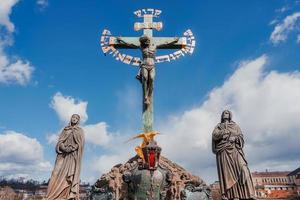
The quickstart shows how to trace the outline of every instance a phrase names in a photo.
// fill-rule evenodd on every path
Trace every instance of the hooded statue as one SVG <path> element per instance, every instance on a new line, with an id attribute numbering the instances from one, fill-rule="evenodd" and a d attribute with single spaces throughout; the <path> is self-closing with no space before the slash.
<path id="1" fill-rule="evenodd" d="M 84 145 L 84 135 L 83 131 L 79 126 L 80 116 L 77 114 L 73 114 L 70 121 L 69 125 L 65 127 L 59 137 L 56 147 L 57 158 L 56 159 L 55 164 L 48 186 L 47 191 L 46 200 L 79 200 L 79 192 L 80 174 L 81 162 Z"/>
<path id="2" fill-rule="evenodd" d="M 255 199 L 255 192 L 251 175 L 243 150 L 244 142 L 243 135 L 240 128 L 232 119 L 232 113 L 226 109 L 222 114 L 221 118 L 221 122 L 215 128 L 212 134 L 212 150 L 215 155 L 216 153 L 217 166 L 220 185 L 222 197 L 222 200 Z"/>

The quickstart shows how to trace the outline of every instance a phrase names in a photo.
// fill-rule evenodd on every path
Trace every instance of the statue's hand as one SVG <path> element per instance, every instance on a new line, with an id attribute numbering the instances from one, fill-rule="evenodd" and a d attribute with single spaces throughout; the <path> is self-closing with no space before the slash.
<path id="1" fill-rule="evenodd" d="M 224 133 L 222 137 L 223 139 L 227 139 L 229 136 L 229 134 L 228 133 Z"/>
<path id="2" fill-rule="evenodd" d="M 236 139 L 236 137 L 232 136 L 230 138 L 229 136 L 229 141 L 232 143 L 234 143 Z"/>
<path id="3" fill-rule="evenodd" d="M 230 131 L 226 129 L 224 129 L 224 133 L 226 134 L 230 134 Z"/>
<path id="4" fill-rule="evenodd" d="M 121 37 L 116 37 L 116 38 L 118 42 L 122 41 Z"/>
<path id="5" fill-rule="evenodd" d="M 59 146 L 60 151 L 65 152 L 66 152 L 66 148 L 64 144 L 62 142 Z"/>
<path id="6" fill-rule="evenodd" d="M 227 137 L 230 135 L 230 131 L 226 129 L 223 129 L 222 132 L 223 139 L 229 138 Z"/>
<path id="7" fill-rule="evenodd" d="M 67 153 L 71 153 L 73 150 L 74 149 L 70 146 L 69 146 L 65 148 L 65 152 Z"/>

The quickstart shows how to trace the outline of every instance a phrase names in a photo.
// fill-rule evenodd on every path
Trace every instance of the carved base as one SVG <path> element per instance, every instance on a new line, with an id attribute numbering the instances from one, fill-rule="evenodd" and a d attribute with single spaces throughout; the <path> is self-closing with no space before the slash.
<path id="1" fill-rule="evenodd" d="M 89 197 L 93 200 L 146 200 L 144 199 L 153 200 L 158 200 L 162 199 L 167 200 L 211 200 L 210 189 L 198 176 L 192 175 L 183 168 L 164 157 L 160 156 L 159 167 L 155 172 L 143 169 L 141 160 L 137 156 L 132 158 L 124 164 L 119 164 L 113 167 L 109 173 L 102 175 L 100 179 L 93 186 Z"/>

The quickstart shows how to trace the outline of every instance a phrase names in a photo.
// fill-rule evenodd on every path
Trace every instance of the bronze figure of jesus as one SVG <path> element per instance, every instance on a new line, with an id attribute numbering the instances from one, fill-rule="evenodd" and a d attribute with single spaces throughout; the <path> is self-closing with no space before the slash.
<path id="1" fill-rule="evenodd" d="M 195 39 L 191 30 L 184 31 L 184 37 L 153 37 L 153 30 L 161 30 L 162 26 L 162 22 L 154 22 L 153 19 L 159 17 L 161 11 L 156 9 L 141 9 L 133 13 L 138 17 L 144 19 L 143 22 L 135 22 L 134 27 L 135 31 L 143 30 L 143 35 L 139 37 L 115 37 L 111 35 L 110 31 L 105 29 L 102 34 L 100 42 L 102 50 L 105 54 L 111 54 L 115 59 L 127 64 L 131 64 L 140 68 L 136 78 L 142 83 L 143 99 L 143 108 L 142 112 L 143 128 L 144 133 L 153 131 L 153 96 L 155 73 L 155 63 L 161 63 L 167 61 L 175 60 L 183 56 L 188 53 L 192 55 L 195 45 Z M 142 53 L 142 57 L 136 57 L 122 53 L 121 53 L 120 49 L 140 49 Z M 172 49 L 176 50 L 175 52 L 165 55 L 156 56 L 157 49 Z"/>
<path id="2" fill-rule="evenodd" d="M 163 41 L 162 42 L 157 44 L 150 40 L 152 39 L 146 35 L 142 35 L 139 39 L 140 45 L 139 43 L 139 46 L 134 45 L 136 44 L 128 43 L 119 37 L 117 38 L 118 42 L 122 43 L 122 44 L 132 48 L 138 48 L 141 50 L 142 54 L 142 60 L 139 67 L 140 67 L 139 71 L 136 77 L 142 84 L 143 91 L 144 97 L 144 104 L 147 106 L 151 103 L 153 91 L 153 84 L 155 76 L 155 60 L 157 48 L 166 47 L 169 45 L 176 43 L 180 40 L 179 39 L 178 37 L 171 38 Z"/>

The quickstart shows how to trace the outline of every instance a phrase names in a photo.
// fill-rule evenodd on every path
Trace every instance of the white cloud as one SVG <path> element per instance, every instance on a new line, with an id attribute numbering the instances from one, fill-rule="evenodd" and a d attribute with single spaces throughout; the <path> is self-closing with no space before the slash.
<path id="1" fill-rule="evenodd" d="M 53 96 L 50 107 L 54 109 L 57 114 L 59 118 L 63 123 L 67 124 L 70 120 L 71 115 L 75 113 L 81 115 L 81 121 L 84 123 L 88 120 L 87 108 L 88 102 L 84 101 L 78 100 L 70 96 L 65 96 L 58 92 Z M 94 124 L 83 124 L 82 127 L 84 131 L 85 135 L 86 142 L 90 143 L 95 145 L 104 146 L 109 143 L 112 138 L 112 134 L 109 133 L 107 129 L 108 127 L 105 122 L 99 122 Z M 56 144 L 58 137 L 59 133 L 55 134 L 48 134 L 47 139 L 48 143 L 52 144 Z"/>
<path id="2" fill-rule="evenodd" d="M 7 56 L 3 51 L 3 50 L 0 45 L 0 83 L 11 84 L 16 83 L 14 84 L 26 85 L 31 79 L 32 74 L 34 70 L 33 66 L 27 61 L 21 60 L 22 59 L 18 59 L 15 61 L 9 60 Z"/>
<path id="3" fill-rule="evenodd" d="M 126 159 L 125 155 L 115 154 L 111 154 L 113 155 L 103 155 L 97 158 L 93 161 L 91 166 L 92 170 L 100 175 L 104 173 L 110 172 L 108 171 L 114 166 L 120 163 L 124 163 L 126 160 Z"/>
<path id="4" fill-rule="evenodd" d="M 297 37 L 297 43 L 300 43 L 300 33 Z"/>
<path id="5" fill-rule="evenodd" d="M 107 124 L 104 122 L 99 122 L 99 123 L 82 126 L 85 133 L 86 138 L 86 141 L 96 145 L 104 146 L 108 144 L 112 138 L 110 137 L 112 137 L 108 132 L 107 128 L 108 128 Z"/>
<path id="6" fill-rule="evenodd" d="M 101 155 L 94 158 L 86 167 L 90 171 L 94 174 L 94 182 L 98 178 L 103 174 L 109 172 L 110 169 L 114 166 L 118 164 L 124 164 L 127 160 L 136 155 L 135 151 L 134 150 L 135 146 L 139 145 L 141 141 L 137 141 L 130 143 L 125 143 L 124 141 L 128 139 L 128 134 L 121 135 L 119 135 L 113 138 L 115 139 L 107 145 L 107 153 Z"/>
<path id="7" fill-rule="evenodd" d="M 85 135 L 85 141 L 91 144 L 102 146 L 106 146 L 111 140 L 113 136 L 109 133 L 107 129 L 108 127 L 106 123 L 104 122 L 100 122 L 95 124 L 83 125 L 82 127 L 84 131 Z M 48 144 L 56 145 L 59 135 L 61 131 L 59 133 L 53 134 L 48 134 L 46 137 Z"/>
<path id="8" fill-rule="evenodd" d="M 43 149 L 41 145 L 35 138 L 31 138 L 23 134 L 12 131 L 6 131 L 0 134 L 0 175 L 7 176 L 17 174 L 29 174 L 34 176 L 40 173 L 50 171 L 51 167 L 50 163 L 44 160 L 43 153 Z"/>
<path id="9" fill-rule="evenodd" d="M 37 2 L 36 2 L 39 7 L 43 9 L 48 6 L 49 3 L 48 0 L 37 0 Z"/>
<path id="10" fill-rule="evenodd" d="M 280 73 L 275 71 L 265 72 L 265 68 L 268 59 L 267 56 L 262 56 L 257 59 L 240 63 L 239 68 L 225 81 L 223 85 L 212 90 L 209 94 L 207 100 L 200 105 L 181 114 L 177 114 L 164 121 L 158 126 L 158 130 L 166 134 L 160 136 L 158 140 L 163 149 L 163 153 L 176 162 L 211 182 L 217 179 L 217 173 L 215 165 L 215 157 L 211 151 L 211 134 L 214 127 L 220 120 L 220 114 L 225 109 L 229 109 L 233 111 L 234 119 L 241 127 L 246 139 L 246 156 L 249 161 L 251 169 L 262 170 L 267 168 L 278 169 L 293 169 L 300 160 L 299 156 L 300 148 L 298 142 L 300 139 L 300 107 L 299 103 L 300 95 L 300 72 L 286 73 Z M 282 163 L 288 164 L 283 168 Z"/>
<path id="11" fill-rule="evenodd" d="M 46 138 L 48 143 L 49 144 L 56 145 L 56 144 L 58 140 L 58 135 L 60 134 L 47 134 Z"/>
<path id="12" fill-rule="evenodd" d="M 1 0 L 0 3 L 0 27 L 1 25 L 4 26 L 9 32 L 13 32 L 14 30 L 14 24 L 11 22 L 9 17 L 12 11 L 13 6 L 18 3 L 19 0 Z"/>
<path id="13" fill-rule="evenodd" d="M 274 25 L 278 23 L 278 19 L 276 19 L 272 20 L 269 24 L 270 26 Z"/>
<path id="14" fill-rule="evenodd" d="M 289 10 L 290 10 L 290 6 L 288 5 L 286 5 L 280 8 L 281 9 L 276 9 L 276 12 L 283 13 Z"/>
<path id="15" fill-rule="evenodd" d="M 9 17 L 12 11 L 13 6 L 15 6 L 18 2 L 18 0 L 1 0 L 0 3 L 0 83 L 9 84 L 17 84 L 24 85 L 28 84 L 31 78 L 32 74 L 34 70 L 33 66 L 26 60 L 18 59 L 20 58 L 11 59 L 5 52 L 5 48 L 13 43 L 13 40 L 11 35 L 15 29 L 14 24 L 11 22 Z"/>
<path id="16" fill-rule="evenodd" d="M 85 123 L 88 118 L 87 111 L 86 113 L 87 105 L 88 103 L 84 101 L 78 100 L 70 96 L 65 96 L 58 92 L 53 97 L 50 105 L 56 112 L 60 120 L 64 123 L 68 123 L 72 114 L 79 114 L 81 118 L 80 121 L 83 123 Z"/>
<path id="17" fill-rule="evenodd" d="M 272 33 L 271 32 L 270 41 L 274 44 L 278 44 L 278 43 L 286 41 L 289 33 L 295 30 L 299 30 L 299 26 L 300 12 L 296 12 L 291 15 L 287 16 L 284 20 L 276 25 Z"/>
<path id="18" fill-rule="evenodd" d="M 0 135 L 0 148 L 1 146 L 0 156 L 2 161 L 8 161 L 16 159 L 20 161 L 21 162 L 33 162 L 37 159 L 38 160 L 42 159 L 42 147 L 39 142 L 35 139 L 30 138 L 20 133 L 18 133 L 11 131 L 4 132 L 6 133 Z"/>

